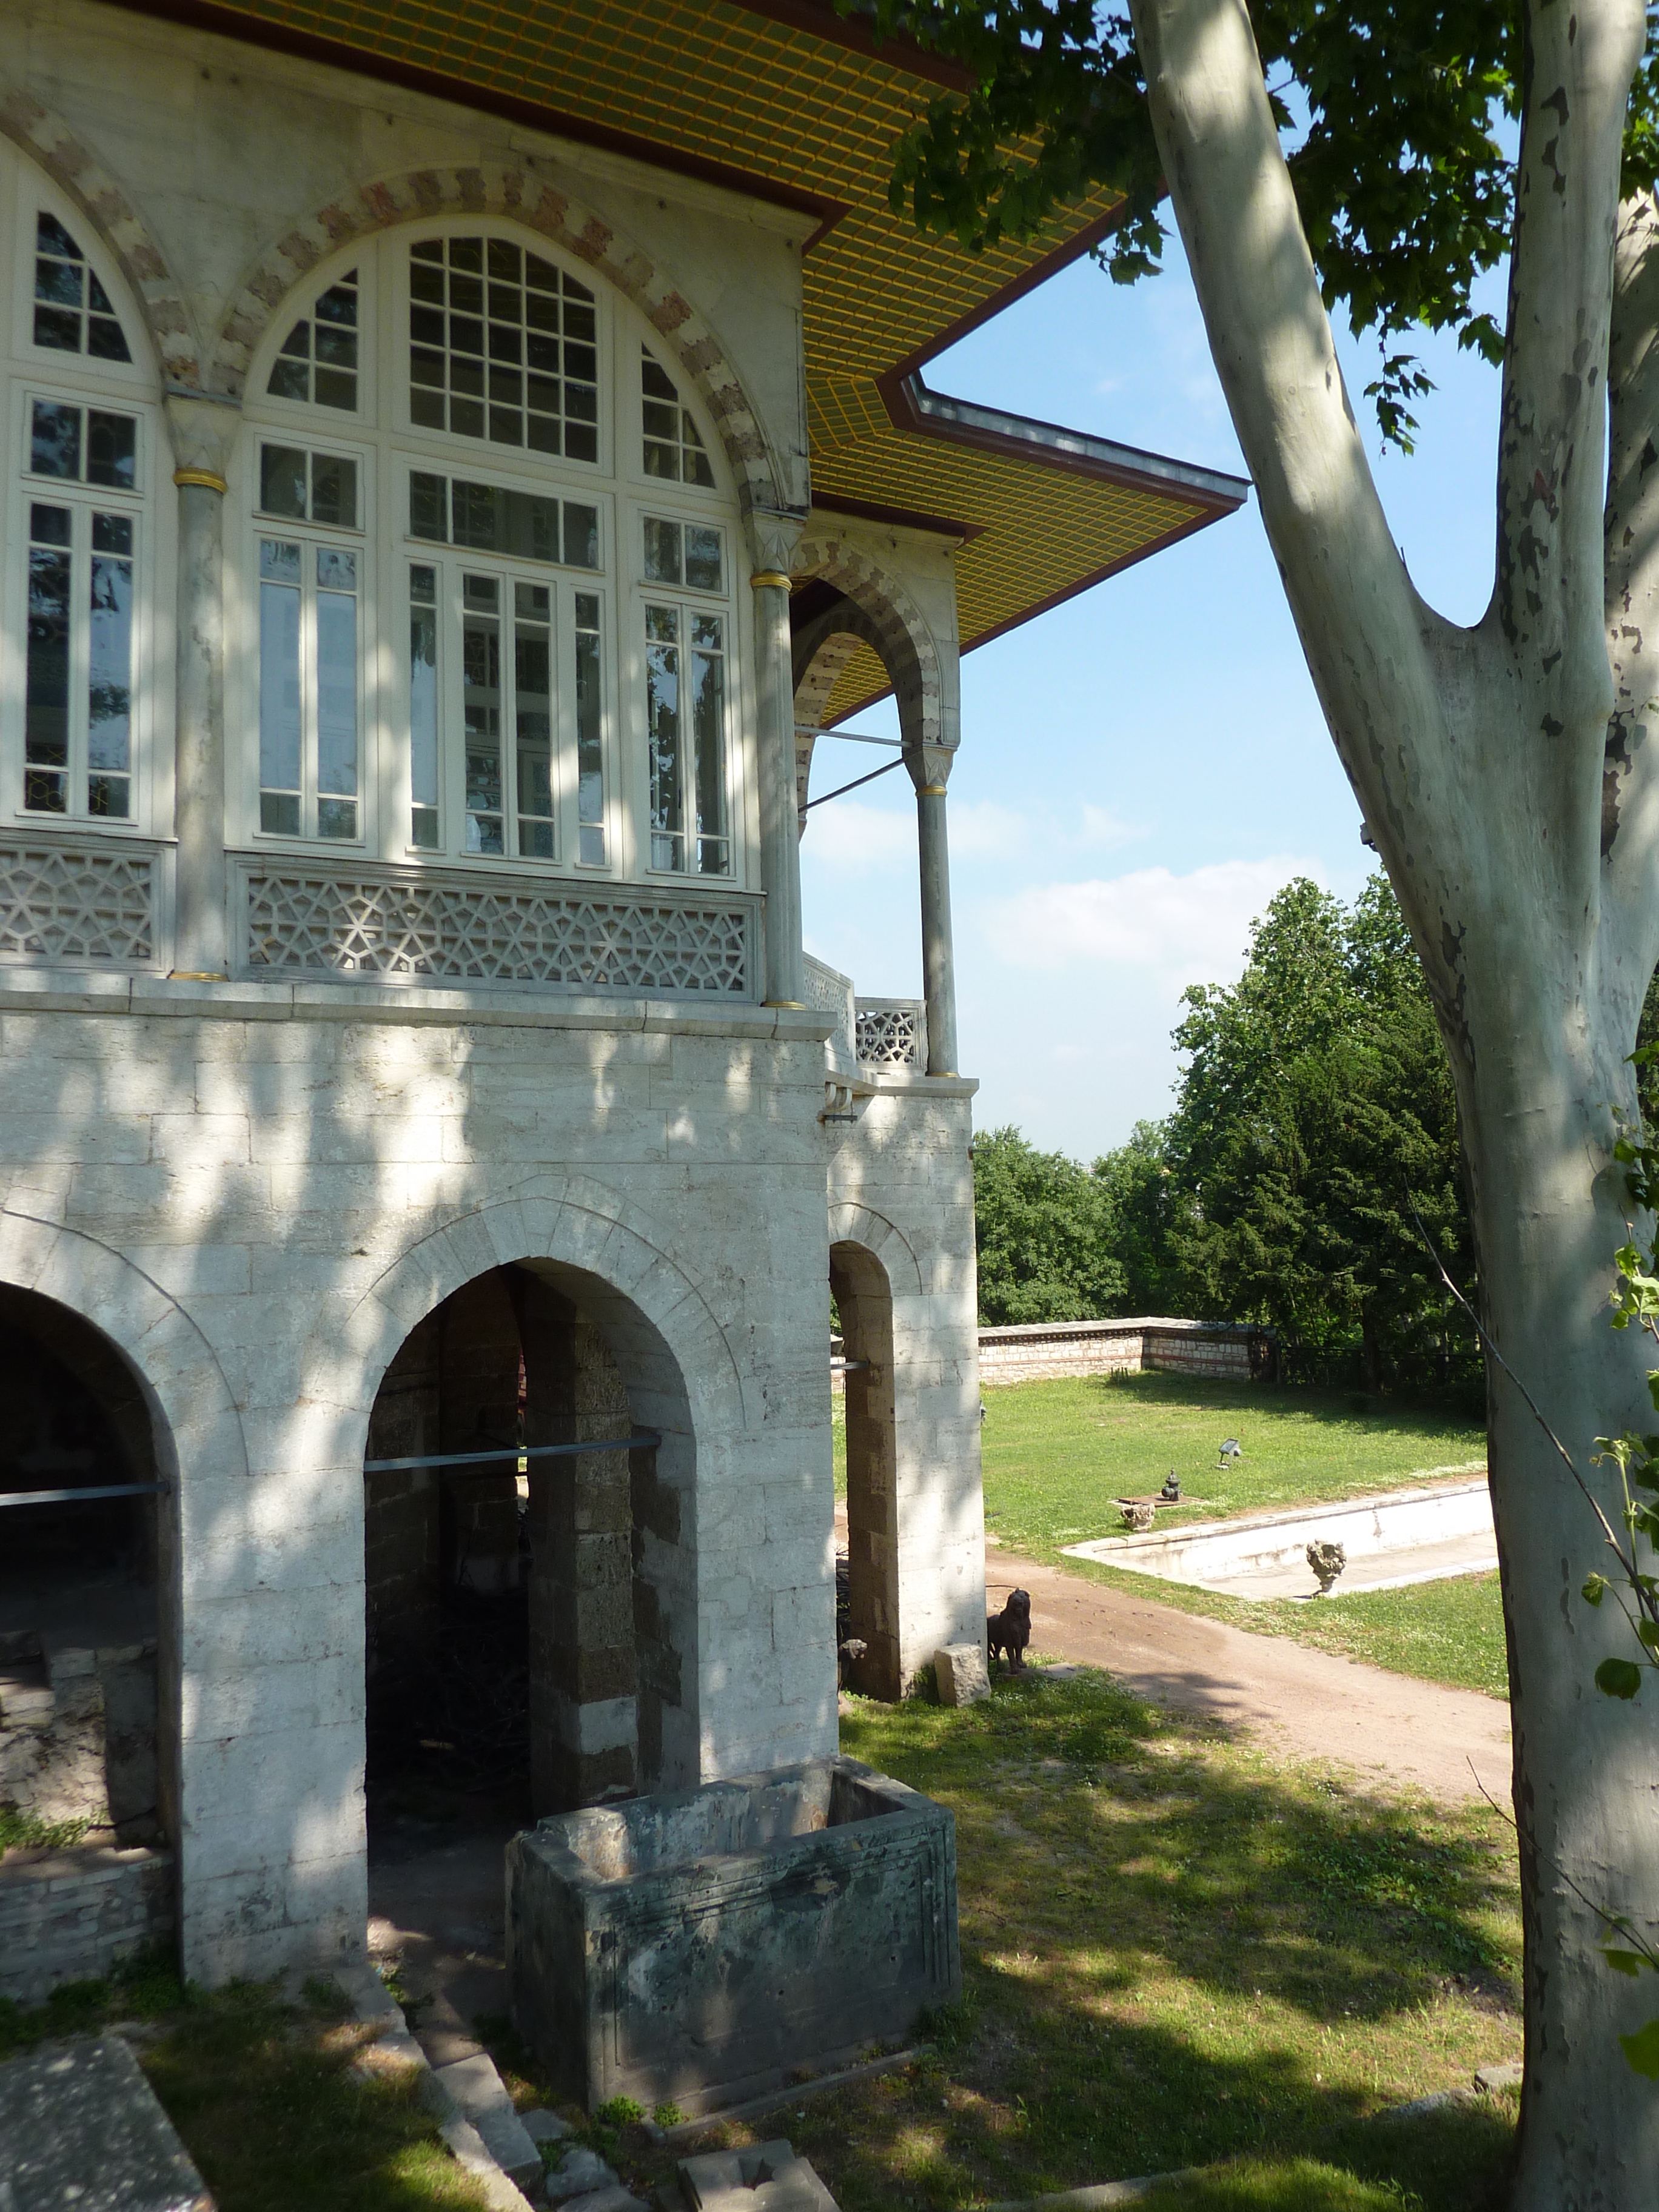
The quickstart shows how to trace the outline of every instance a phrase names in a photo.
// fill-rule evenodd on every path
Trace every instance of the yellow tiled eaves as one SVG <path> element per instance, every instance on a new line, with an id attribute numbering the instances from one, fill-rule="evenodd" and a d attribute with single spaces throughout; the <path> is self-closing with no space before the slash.
<path id="1" fill-rule="evenodd" d="M 1036 239 L 975 253 L 920 233 L 887 201 L 893 146 L 912 118 L 950 89 L 951 70 L 896 42 L 878 48 L 818 0 L 129 0 L 138 8 L 421 85 L 462 101 L 539 111 L 543 125 L 617 140 L 644 160 L 716 171 L 736 187 L 813 207 L 824 224 L 802 264 L 814 499 L 912 510 L 960 524 L 971 535 L 959 558 L 959 617 L 963 645 L 979 641 L 1236 502 L 1179 498 L 1176 487 L 1107 482 L 1041 453 L 975 453 L 895 422 L 877 381 L 915 368 L 959 332 L 1097 237 L 1110 218 L 1112 198 L 1101 193 L 1067 210 Z"/>

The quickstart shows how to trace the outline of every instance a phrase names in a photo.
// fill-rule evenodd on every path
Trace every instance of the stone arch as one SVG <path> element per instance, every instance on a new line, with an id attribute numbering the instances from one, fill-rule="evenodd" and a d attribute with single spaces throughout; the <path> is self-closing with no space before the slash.
<path id="1" fill-rule="evenodd" d="M 712 330 L 652 258 L 599 214 L 524 167 L 493 163 L 434 167 L 366 183 L 300 220 L 264 250 L 228 308 L 212 352 L 208 382 L 211 390 L 240 399 L 254 354 L 290 292 L 325 259 L 353 243 L 405 223 L 459 216 L 510 220 L 545 237 L 592 269 L 642 313 L 700 396 L 715 423 L 746 510 L 783 506 L 764 434 L 738 374 Z"/>
<path id="2" fill-rule="evenodd" d="M 240 1413 L 214 1348 L 197 1324 L 171 1295 L 112 1247 L 80 1231 L 6 1207 L 0 1209 L 0 1280 L 57 1302 L 95 1326 L 128 1361 L 150 1402 L 160 1476 L 176 1488 L 181 1466 L 222 1477 L 247 1476 L 250 1463 Z"/>
<path id="3" fill-rule="evenodd" d="M 820 650 L 839 635 L 854 635 L 872 646 L 894 684 L 907 752 L 921 748 L 954 750 L 957 731 L 946 726 L 945 696 L 939 651 L 926 619 L 906 588 L 862 548 L 837 535 L 809 533 L 799 543 L 791 566 L 796 580 L 820 580 L 833 586 L 850 605 L 831 609 L 803 627 L 793 677 L 798 693 Z"/>
<path id="4" fill-rule="evenodd" d="M 829 1236 L 831 1245 L 841 1243 L 862 1247 L 880 1262 L 886 1273 L 895 1298 L 923 1295 L 924 1286 L 920 1266 L 912 1246 L 891 1220 L 862 1203 L 846 1200 L 831 1205 L 829 1211 Z"/>
<path id="5" fill-rule="evenodd" d="M 62 119 L 14 85 L 0 82 L 0 131 L 24 155 L 40 167 L 76 206 L 116 261 L 138 305 L 165 382 L 196 389 L 201 385 L 201 349 L 183 292 L 154 235 L 119 185 Z"/>

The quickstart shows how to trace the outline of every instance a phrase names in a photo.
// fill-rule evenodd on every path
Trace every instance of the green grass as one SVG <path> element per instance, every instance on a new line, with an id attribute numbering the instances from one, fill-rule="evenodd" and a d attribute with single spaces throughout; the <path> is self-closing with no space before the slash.
<path id="1" fill-rule="evenodd" d="M 1304 1770 L 1284 1771 L 1201 1729 L 1156 1713 L 1097 1674 L 1068 1682 L 999 1681 L 989 1700 L 966 1711 L 848 1701 L 842 1747 L 947 1803 L 956 1815 L 963 2002 L 927 2024 L 934 2056 L 904 2070 L 699 2140 L 699 2148 L 784 2134 L 812 2161 L 847 2212 L 905 2205 L 941 2211 L 1111 2179 L 1195 2166 L 1216 2169 L 1170 2203 L 1218 2212 L 1403 2212 L 1413 2191 L 1425 2212 L 1477 2212 L 1492 2200 L 1513 2136 L 1513 2100 L 1486 2098 L 1417 2122 L 1376 2120 L 1381 2110 L 1443 2088 L 1468 2089 L 1475 2066 L 1519 2056 L 1518 1924 L 1512 1832 L 1486 1808 L 1453 1814 L 1420 1804 L 1384 1807 Z M 623 2164 L 640 2186 L 668 2171 L 629 2144 Z"/>
<path id="2" fill-rule="evenodd" d="M 1374 1594 L 1341 1594 L 1318 1603 L 1245 1600 L 1064 1556 L 1063 1546 L 1122 1529 L 1116 1498 L 1155 1491 L 1171 1464 L 1200 1503 L 1158 1513 L 1158 1528 L 1401 1486 L 1431 1470 L 1485 1466 L 1483 1431 L 1434 1413 L 1371 1405 L 1362 1412 L 1347 1397 L 1261 1390 L 1150 1374 L 1025 1383 L 987 1390 L 982 1444 L 988 1531 L 1007 1548 L 1133 1595 L 1443 1684 L 1507 1697 L 1507 1662 L 1497 1576 L 1469 1576 Z M 1230 1435 L 1243 1442 L 1243 1462 L 1224 1472 L 1215 1465 L 1219 1440 Z"/>
<path id="3" fill-rule="evenodd" d="M 222 2212 L 478 2212 L 485 2199 L 448 2155 L 408 2073 L 364 2080 L 351 2066 L 365 2035 L 332 1983 L 307 1983 L 303 2003 L 287 2002 L 274 1984 L 236 1984 L 209 1995 L 183 1989 L 166 1967 L 148 1960 L 111 1980 L 67 1985 L 35 2009 L 0 2002 L 0 2059 L 51 2037 L 95 2032 L 110 2020 L 145 2020 L 151 2030 L 138 2049 L 139 2061 Z"/>
<path id="4" fill-rule="evenodd" d="M 1156 1493 L 1172 1466 L 1194 1504 L 1158 1513 L 1159 1528 L 1400 1487 L 1427 1472 L 1485 1468 L 1484 1431 L 1440 1413 L 1334 1395 L 1212 1383 L 1149 1373 L 1030 1382 L 986 1389 L 981 1445 L 988 1521 L 1006 1544 L 1029 1551 L 1123 1532 L 1118 1498 Z M 1227 1469 L 1218 1467 L 1218 1446 L 1230 1436 L 1243 1443 L 1243 1460 Z"/>

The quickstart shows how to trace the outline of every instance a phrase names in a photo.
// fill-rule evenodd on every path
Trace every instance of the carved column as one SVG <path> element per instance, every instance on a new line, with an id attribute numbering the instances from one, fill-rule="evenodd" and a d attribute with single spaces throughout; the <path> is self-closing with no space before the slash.
<path id="1" fill-rule="evenodd" d="M 906 745 L 905 760 L 916 791 L 923 966 L 927 1030 L 927 1074 L 957 1074 L 953 951 L 946 813 L 946 782 L 953 757 L 952 750 L 941 745 Z"/>
<path id="2" fill-rule="evenodd" d="M 799 849 L 793 684 L 791 653 L 788 564 L 801 531 L 800 517 L 756 510 L 748 519 L 756 569 L 750 580 L 754 593 L 762 878 L 765 898 L 765 1004 L 797 1007 L 804 1003 L 805 985 Z"/>
<path id="3" fill-rule="evenodd" d="M 228 884 L 225 844 L 223 512 L 227 467 L 241 416 L 234 403 L 168 395 L 165 404 L 176 463 L 173 480 L 179 492 L 175 774 L 176 897 L 175 975 L 210 978 L 228 973 Z"/>

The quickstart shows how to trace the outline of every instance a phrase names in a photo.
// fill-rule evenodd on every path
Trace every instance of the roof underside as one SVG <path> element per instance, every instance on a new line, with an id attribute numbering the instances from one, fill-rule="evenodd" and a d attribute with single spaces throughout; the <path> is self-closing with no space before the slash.
<path id="1" fill-rule="evenodd" d="M 537 118 L 548 131 L 593 139 L 807 211 L 820 226 L 804 258 L 805 339 L 815 505 L 954 530 L 964 539 L 957 562 L 959 622 L 965 650 L 1234 507 L 1243 487 L 1203 473 L 1102 467 L 1083 453 L 1013 447 L 980 430 L 932 421 L 906 402 L 906 379 L 935 352 L 1091 243 L 1109 226 L 1114 202 L 1103 193 L 1078 204 L 1035 240 L 975 253 L 921 234 L 887 202 L 893 145 L 911 118 L 955 81 L 950 67 L 897 42 L 878 49 L 821 0 L 137 0 L 139 9 L 419 84 L 426 90 Z M 838 720 L 890 688 L 867 648 L 851 660 L 829 709 Z"/>

